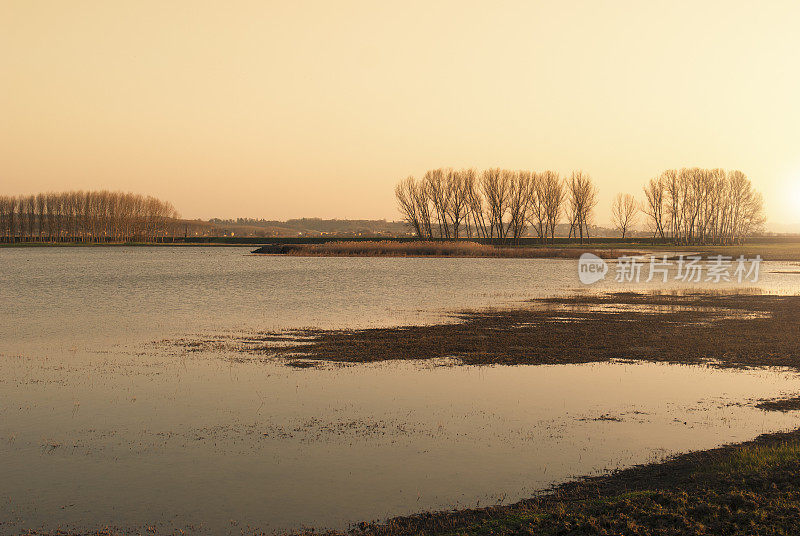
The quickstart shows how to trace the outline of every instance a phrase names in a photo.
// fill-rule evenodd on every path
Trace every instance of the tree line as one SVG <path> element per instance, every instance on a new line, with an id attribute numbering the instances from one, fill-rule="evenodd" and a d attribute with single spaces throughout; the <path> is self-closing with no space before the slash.
<path id="1" fill-rule="evenodd" d="M 645 200 L 642 207 L 655 236 L 679 244 L 718 244 L 722 245 L 740 243 L 745 237 L 762 231 L 766 220 L 764 212 L 762 195 L 755 190 L 747 176 L 739 170 L 684 168 L 679 170 L 670 169 L 650 180 L 644 188 Z"/>
<path id="2" fill-rule="evenodd" d="M 556 227 L 564 215 L 570 225 L 570 238 L 588 239 L 593 212 L 597 204 L 597 189 L 589 175 L 579 170 L 562 179 L 558 173 L 550 171 L 538 172 L 524 170 L 516 171 L 494 168 L 479 172 L 474 169 L 457 170 L 440 168 L 427 171 L 422 178 L 407 177 L 396 185 L 395 194 L 401 213 L 416 235 L 423 238 L 478 238 L 516 241 L 531 228 L 544 244 L 554 238 Z"/>
<path id="3" fill-rule="evenodd" d="M 172 204 L 153 197 L 129 193 L 105 191 L 71 191 L 58 193 L 43 193 L 19 196 L 0 196 L 0 238 L 4 241 L 93 242 L 117 242 L 134 241 L 157 242 L 172 234 L 179 215 Z"/>
<path id="4" fill-rule="evenodd" d="M 545 243 L 554 239 L 556 226 L 564 219 L 568 224 L 569 236 L 581 242 L 590 238 L 590 227 L 598 200 L 598 189 L 588 174 L 578 170 L 563 178 L 556 172 L 513 171 L 495 168 L 485 170 L 440 168 L 428 171 L 419 179 L 410 176 L 396 184 L 395 193 L 401 215 L 416 235 L 422 238 L 478 238 L 514 241 L 529 233 Z M 731 244 L 740 242 L 747 236 L 763 230 L 765 220 L 762 195 L 755 191 L 749 179 L 739 170 L 686 168 L 679 170 L 667 170 L 644 187 L 644 201 L 640 202 L 633 195 L 620 193 L 612 200 L 611 221 L 625 238 L 636 223 L 639 213 L 646 214 L 654 238 L 677 244 Z"/>

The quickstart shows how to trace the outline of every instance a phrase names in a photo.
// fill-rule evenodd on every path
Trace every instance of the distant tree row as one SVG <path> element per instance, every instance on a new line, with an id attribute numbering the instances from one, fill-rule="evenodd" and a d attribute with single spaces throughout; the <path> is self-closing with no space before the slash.
<path id="1" fill-rule="evenodd" d="M 93 242 L 158 241 L 172 234 L 178 214 L 172 204 L 152 197 L 129 193 L 102 191 L 71 191 L 59 193 L 43 193 L 25 196 L 0 196 L 0 239 L 7 241 L 46 241 L 59 242 L 70 241 Z"/>
<path id="2" fill-rule="evenodd" d="M 530 226 L 542 242 L 554 239 L 556 226 L 565 215 L 570 225 L 570 237 L 589 239 L 589 227 L 597 200 L 597 189 L 588 175 L 579 171 L 564 179 L 554 172 L 513 171 L 495 168 L 479 172 L 474 169 L 439 169 L 427 171 L 420 180 L 410 176 L 396 184 L 395 193 L 400 211 L 417 236 L 425 238 L 481 238 L 505 240 L 516 240 L 523 236 Z"/>
<path id="3" fill-rule="evenodd" d="M 644 188 L 645 199 L 643 210 L 655 236 L 679 244 L 738 244 L 747 236 L 764 230 L 765 218 L 762 195 L 755 191 L 750 180 L 739 170 L 727 171 L 720 169 L 684 168 L 679 170 L 666 170 L 658 177 L 650 180 Z"/>
<path id="4" fill-rule="evenodd" d="M 516 240 L 528 233 L 536 236 L 543 242 L 552 241 L 557 226 L 564 218 L 568 224 L 570 239 L 587 240 L 599 191 L 585 172 L 577 171 L 562 179 L 556 172 L 513 171 L 494 168 L 479 172 L 473 169 L 440 169 L 427 171 L 422 178 L 407 177 L 396 185 L 395 192 L 401 215 L 417 236 L 424 238 L 477 238 Z M 617 194 L 611 205 L 611 220 L 624 239 L 636 224 L 640 212 L 645 214 L 654 237 L 677 244 L 734 244 L 753 234 L 763 230 L 765 219 L 762 197 L 742 172 L 717 169 L 685 168 L 678 170 L 667 170 L 644 187 L 645 200 L 641 203 L 631 194 Z"/>

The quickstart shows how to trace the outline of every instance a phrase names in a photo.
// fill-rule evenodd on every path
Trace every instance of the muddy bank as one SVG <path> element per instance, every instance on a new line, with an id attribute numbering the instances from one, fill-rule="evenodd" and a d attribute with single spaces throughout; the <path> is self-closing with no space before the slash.
<path id="1" fill-rule="evenodd" d="M 784 412 L 800 410 L 800 397 L 790 397 L 786 398 L 763 400 L 756 404 L 757 408 L 767 411 L 777 411 Z"/>
<path id="2" fill-rule="evenodd" d="M 773 296 L 738 294 L 616 294 L 537 300 L 517 309 L 462 312 L 454 315 L 455 322 L 429 325 L 355 330 L 303 330 L 232 337 L 210 337 L 172 341 L 187 351 L 219 350 L 233 353 L 234 359 L 287 358 L 296 363 L 299 357 L 305 362 L 322 361 L 346 363 L 406 359 L 447 359 L 454 364 L 557 364 L 605 361 L 613 359 L 633 359 L 696 364 L 710 361 L 720 366 L 771 366 L 800 367 L 800 296 Z"/>

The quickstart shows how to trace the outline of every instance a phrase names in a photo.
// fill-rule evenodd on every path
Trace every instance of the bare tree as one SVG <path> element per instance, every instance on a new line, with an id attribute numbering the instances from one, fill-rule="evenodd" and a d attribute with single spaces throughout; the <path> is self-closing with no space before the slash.
<path id="1" fill-rule="evenodd" d="M 403 215 L 404 219 L 412 228 L 418 237 L 424 237 L 415 199 L 416 182 L 414 177 L 410 176 L 405 179 L 396 185 L 395 190 L 395 194 L 400 211 Z"/>
<path id="2" fill-rule="evenodd" d="M 35 212 L 37 223 L 37 234 L 40 240 L 42 239 L 45 231 L 46 205 L 46 201 L 45 194 L 39 193 L 34 196 Z"/>
<path id="3" fill-rule="evenodd" d="M 509 220 L 507 234 L 510 233 L 513 240 L 517 243 L 525 230 L 526 223 L 529 218 L 529 213 L 531 205 L 531 197 L 534 191 L 531 171 L 519 171 L 510 174 L 509 185 Z"/>
<path id="4" fill-rule="evenodd" d="M 452 226 L 452 237 L 458 239 L 460 235 L 460 227 L 466 222 L 469 204 L 468 202 L 467 177 L 471 172 L 474 176 L 474 170 L 463 170 L 457 171 L 449 170 L 447 174 L 447 187 L 449 191 L 449 201 L 446 212 L 450 219 Z"/>
<path id="5" fill-rule="evenodd" d="M 488 206 L 490 229 L 489 238 L 495 238 L 504 239 L 507 233 L 507 228 L 504 223 L 504 219 L 508 210 L 511 173 L 497 168 L 493 168 L 484 171 L 481 177 L 481 190 L 486 200 Z"/>
<path id="6" fill-rule="evenodd" d="M 684 168 L 678 171 L 668 169 L 656 180 L 651 180 L 645 189 L 647 203 L 646 212 L 662 237 L 668 237 L 676 244 L 728 244 L 740 242 L 746 236 L 760 231 L 764 224 L 763 201 L 759 193 L 755 192 L 749 179 L 739 171 L 727 172 L 721 169 Z M 662 203 L 658 202 L 660 194 Z M 659 213 L 663 219 L 659 220 Z"/>
<path id="7" fill-rule="evenodd" d="M 530 189 L 529 198 L 529 223 L 536 233 L 537 237 L 545 244 L 548 234 L 548 228 L 547 199 L 546 195 L 544 174 L 540 173 L 534 173 L 531 180 L 532 184 Z"/>
<path id="8" fill-rule="evenodd" d="M 0 232 L 5 241 L 11 241 L 14 236 L 15 224 L 16 199 L 10 196 L 0 196 Z"/>
<path id="9" fill-rule="evenodd" d="M 465 187 L 467 194 L 467 199 L 470 216 L 474 224 L 475 232 L 476 236 L 482 238 L 488 238 L 490 233 L 490 226 L 487 222 L 485 204 L 482 194 L 477 174 L 473 169 L 465 175 Z"/>
<path id="10" fill-rule="evenodd" d="M 55 241 L 68 240 L 98 242 L 137 239 L 161 241 L 170 233 L 178 214 L 172 204 L 152 197 L 145 198 L 139 195 L 105 191 L 91 192 L 69 192 L 40 194 L 16 197 L 6 196 L 0 197 L 0 237 L 10 241 L 20 240 Z"/>
<path id="11" fill-rule="evenodd" d="M 433 237 L 430 203 L 428 195 L 428 190 L 425 185 L 426 184 L 420 182 L 415 185 L 414 192 L 414 200 L 424 237 L 429 238 Z"/>
<path id="12" fill-rule="evenodd" d="M 621 231 L 622 239 L 624 239 L 628 230 L 635 222 L 638 210 L 637 204 L 635 198 L 629 194 L 618 193 L 613 200 L 611 211 L 612 222 L 615 226 L 615 228 Z"/>
<path id="13" fill-rule="evenodd" d="M 546 226 L 545 239 L 548 231 L 552 243 L 554 240 L 555 230 L 560 220 L 563 208 L 562 208 L 566 193 L 563 183 L 557 173 L 550 171 L 545 171 L 540 175 L 541 187 L 541 193 L 544 197 L 543 203 L 546 219 Z"/>
<path id="14" fill-rule="evenodd" d="M 451 199 L 451 193 L 447 186 L 447 171 L 440 168 L 426 172 L 424 179 L 425 187 L 428 193 L 429 198 L 433 204 L 441 238 L 450 238 L 450 228 L 448 223 L 447 216 Z"/>
<path id="15" fill-rule="evenodd" d="M 588 174 L 581 171 L 577 171 L 572 173 L 568 183 L 569 208 L 570 222 L 570 237 L 580 238 L 580 243 L 583 244 L 585 231 L 587 241 L 590 237 L 589 232 L 589 227 L 594 209 L 597 203 L 597 189 L 592 182 Z"/>
<path id="16" fill-rule="evenodd" d="M 645 198 L 646 200 L 643 211 L 648 217 L 653 229 L 654 234 L 663 240 L 665 238 L 664 225 L 664 181 L 659 177 L 650 180 L 644 188 Z"/>
<path id="17" fill-rule="evenodd" d="M 535 173 L 494 168 L 478 173 L 472 169 L 456 171 L 441 169 L 428 171 L 420 182 L 409 177 L 396 186 L 395 192 L 402 215 L 419 237 L 433 238 L 436 224 L 440 238 L 461 238 L 463 228 L 469 237 L 506 240 L 509 236 L 516 241 L 525 234 L 528 225 L 541 241 L 554 240 L 555 230 L 564 213 L 569 221 L 569 237 L 582 241 L 589 239 L 593 212 L 597 204 L 597 189 L 587 173 L 576 171 L 563 181 L 556 172 Z M 703 168 L 668 169 L 644 187 L 645 201 L 640 209 L 631 195 L 617 196 L 612 207 L 612 216 L 623 237 L 627 236 L 639 210 L 645 213 L 655 237 L 672 240 L 676 244 L 727 244 L 740 242 L 744 237 L 762 230 L 764 224 L 763 201 L 743 172 Z M 64 234 L 80 240 L 93 240 L 111 236 L 157 239 L 165 233 L 158 228 L 169 225 L 168 208 L 163 214 L 155 201 L 136 196 L 120 198 L 117 194 L 74 192 L 45 199 L 46 217 L 39 219 L 38 232 L 52 237 L 55 229 L 65 229 Z M 34 236 L 34 214 L 43 212 L 40 203 L 30 210 L 30 198 L 14 198 L 16 210 L 0 207 L 0 221 L 4 221 L 4 235 Z"/>
<path id="18" fill-rule="evenodd" d="M 666 198 L 666 212 L 668 219 L 668 231 L 676 243 L 679 239 L 679 227 L 678 223 L 681 211 L 680 209 L 681 203 L 680 186 L 678 180 L 678 174 L 676 170 L 671 169 L 663 172 L 659 179 L 663 185 L 664 191 Z"/>

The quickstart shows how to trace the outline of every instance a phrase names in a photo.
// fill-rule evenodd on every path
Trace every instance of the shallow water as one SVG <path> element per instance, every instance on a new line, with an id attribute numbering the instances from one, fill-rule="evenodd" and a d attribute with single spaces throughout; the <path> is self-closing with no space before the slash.
<path id="1" fill-rule="evenodd" d="M 302 524 L 342 528 L 350 522 L 435 509 L 514 501 L 567 478 L 659 459 L 667 454 L 748 439 L 762 432 L 797 427 L 797 414 L 767 413 L 750 406 L 754 399 L 798 392 L 800 376 L 784 371 L 733 371 L 690 366 L 624 363 L 528 367 L 436 367 L 413 362 L 298 370 L 271 363 L 227 363 L 213 357 L 172 360 L 164 356 L 137 363 L 137 355 L 50 358 L 14 358 L 4 374 L 3 428 L 1 454 L 3 510 L 14 528 L 115 525 L 129 527 L 158 524 L 162 528 L 201 526 L 214 535 L 246 525 L 267 529 L 297 528 Z"/>
<path id="2" fill-rule="evenodd" d="M 233 362 L 229 355 L 202 352 L 189 355 L 154 342 L 189 334 L 315 326 L 351 327 L 431 321 L 454 309 L 508 304 L 532 297 L 587 291 L 577 280 L 575 261 L 508 259 L 403 259 L 250 257 L 240 248 L 0 249 L 0 513 L 0 533 L 35 528 L 157 525 L 162 528 L 195 526 L 195 532 L 237 533 L 247 525 L 267 530 L 297 528 L 302 524 L 332 527 L 424 510 L 511 502 L 569 478 L 658 459 L 669 454 L 752 438 L 759 433 L 798 427 L 797 413 L 769 413 L 752 407 L 753 400 L 800 392 L 799 375 L 781 370 L 721 370 L 694 366 L 626 363 L 523 367 L 443 367 L 428 363 L 387 363 L 297 370 L 275 362 Z M 767 262 L 759 287 L 767 292 L 797 293 L 798 275 L 769 273 L 788 264 Z"/>
<path id="3" fill-rule="evenodd" d="M 525 299 L 581 292 L 695 288 L 720 289 L 745 288 L 762 292 L 789 294 L 800 293 L 800 277 L 795 272 L 798 263 L 763 263 L 759 283 L 686 285 L 678 281 L 642 283 L 615 283 L 613 266 L 605 281 L 588 286 L 579 283 L 576 259 L 386 258 L 315 258 L 247 255 L 251 248 L 227 247 L 101 247 L 93 248 L 0 248 L 0 342 L 0 352 L 20 343 L 52 343 L 81 346 L 96 341 L 107 343 L 146 341 L 183 334 L 230 330 L 264 330 L 312 326 L 327 328 L 382 326 L 433 321 L 451 310 L 517 303 Z"/>

